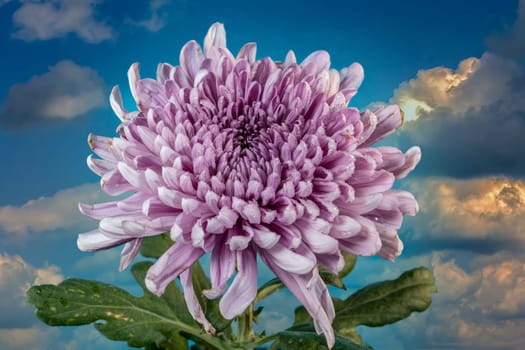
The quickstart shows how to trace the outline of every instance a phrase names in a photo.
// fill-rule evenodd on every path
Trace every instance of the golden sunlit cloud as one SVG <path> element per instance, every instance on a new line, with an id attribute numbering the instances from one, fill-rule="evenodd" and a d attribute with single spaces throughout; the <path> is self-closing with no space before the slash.
<path id="1" fill-rule="evenodd" d="M 503 178 L 489 178 L 465 180 L 458 180 L 435 178 L 411 181 L 410 188 L 415 193 L 420 205 L 421 212 L 414 220 L 414 227 L 425 228 L 425 232 L 415 232 L 414 236 L 418 239 L 430 234 L 433 238 L 447 238 L 452 237 L 472 238 L 517 239 L 525 241 L 525 229 L 523 224 L 525 215 L 525 182 Z"/>
<path id="2" fill-rule="evenodd" d="M 431 69 L 418 71 L 417 77 L 401 84 L 395 91 L 393 96 L 390 102 L 398 104 L 405 111 L 405 118 L 408 122 L 419 118 L 423 112 L 430 112 L 439 107 L 454 107 L 456 97 L 455 90 L 465 82 L 479 67 L 479 59 L 472 57 L 461 61 L 455 71 L 445 67 L 436 67 Z"/>

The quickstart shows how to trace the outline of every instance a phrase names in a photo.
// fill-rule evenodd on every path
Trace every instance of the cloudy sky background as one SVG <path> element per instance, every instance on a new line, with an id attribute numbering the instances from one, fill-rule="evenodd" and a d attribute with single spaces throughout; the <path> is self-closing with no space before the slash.
<path id="1" fill-rule="evenodd" d="M 346 283 L 352 290 L 370 282 L 396 277 L 403 270 L 422 265 L 433 269 L 439 290 L 430 309 L 392 326 L 377 329 L 361 328 L 364 339 L 379 349 L 521 349 L 525 338 L 525 188 L 525 1 L 404 1 L 402 5 L 387 1 L 333 1 L 330 5 L 312 1 L 264 1 L 264 5 L 242 1 L 141 0 L 136 2 L 100 0 L 0 0 L 0 144 L 4 152 L 0 175 L 0 341 L 3 349 L 126 349 L 124 345 L 105 340 L 90 326 L 69 329 L 44 327 L 34 316 L 33 310 L 25 305 L 24 293 L 31 284 L 56 283 L 67 277 L 98 279 L 134 290 L 128 272 L 118 273 L 119 249 L 90 255 L 76 250 L 76 235 L 97 225 L 77 212 L 76 203 L 104 201 L 96 176 L 85 166 L 85 158 L 90 152 L 86 142 L 88 133 L 112 136 L 119 120 L 110 111 L 107 95 L 113 85 L 121 85 L 127 107 L 133 109 L 125 73 L 132 62 L 141 62 L 142 76 L 154 76 L 158 62 L 178 63 L 179 48 L 190 39 L 202 40 L 210 24 L 218 20 L 226 25 L 229 48 L 235 53 L 245 41 L 258 42 L 258 57 L 270 56 L 281 61 L 291 48 L 300 60 L 313 50 L 324 49 L 331 53 L 332 66 L 341 69 L 356 61 L 365 67 L 365 82 L 352 104 L 362 109 L 384 102 L 399 103 L 405 111 L 405 125 L 384 142 L 404 148 L 420 144 L 424 157 L 414 174 L 398 185 L 416 193 L 422 211 L 414 218 L 407 218 L 400 234 L 405 243 L 405 252 L 394 264 L 374 258 L 362 258 Z M 263 324 L 274 330 L 284 327 L 291 321 L 294 298 L 284 291 L 270 298 Z"/>

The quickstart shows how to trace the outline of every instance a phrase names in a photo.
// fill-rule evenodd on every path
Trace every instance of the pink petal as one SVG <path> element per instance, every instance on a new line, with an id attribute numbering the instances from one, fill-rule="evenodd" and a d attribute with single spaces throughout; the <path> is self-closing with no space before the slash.
<path id="1" fill-rule="evenodd" d="M 355 183 L 351 183 L 355 191 L 355 195 L 359 197 L 372 195 L 386 191 L 392 188 L 395 178 L 393 174 L 389 172 L 384 170 L 380 170 L 366 180 L 366 182 Z"/>
<path id="2" fill-rule="evenodd" d="M 205 37 L 204 42 L 204 52 L 208 57 L 208 53 L 212 47 L 219 48 L 226 48 L 226 34 L 223 23 L 214 23 L 209 29 Z"/>
<path id="3" fill-rule="evenodd" d="M 379 141 L 385 137 L 392 133 L 402 125 L 403 119 L 400 109 L 397 105 L 388 105 L 388 106 L 377 109 L 372 112 L 377 116 L 377 125 L 370 137 L 360 146 L 367 147 Z"/>
<path id="4" fill-rule="evenodd" d="M 128 79 L 131 93 L 133 97 L 137 104 L 138 104 L 140 100 L 139 85 L 140 81 L 139 64 L 137 63 L 133 63 L 128 70 Z"/>
<path id="5" fill-rule="evenodd" d="M 378 254 L 385 259 L 393 261 L 396 257 L 400 255 L 403 249 L 403 244 L 398 235 L 396 230 L 383 228 L 385 229 L 381 229 L 380 233 L 382 244 L 382 246 Z"/>
<path id="6" fill-rule="evenodd" d="M 306 257 L 296 253 L 286 247 L 280 243 L 276 243 L 273 247 L 265 251 L 267 258 L 271 261 L 273 265 L 277 266 L 284 271 L 296 274 L 302 274 L 310 272 L 315 266 L 316 262 Z"/>
<path id="7" fill-rule="evenodd" d="M 343 215 L 339 215 L 335 220 L 330 233 L 331 236 L 338 239 L 343 239 L 351 237 L 360 232 L 361 226 L 359 222 L 351 217 Z"/>
<path id="8" fill-rule="evenodd" d="M 204 312 L 200 304 L 194 289 L 193 284 L 191 270 L 190 268 L 180 273 L 180 278 L 181 284 L 183 288 L 183 293 L 186 304 L 190 313 L 195 320 L 201 324 L 206 332 L 214 335 L 216 331 L 212 324 L 206 319 Z"/>
<path id="9" fill-rule="evenodd" d="M 358 63 L 354 63 L 348 67 L 341 70 L 340 74 L 341 78 L 340 85 L 340 89 L 345 96 L 346 102 L 347 104 L 356 93 L 364 78 L 364 71 L 362 66 Z"/>
<path id="10" fill-rule="evenodd" d="M 119 87 L 115 86 L 112 90 L 110 96 L 110 103 L 111 107 L 114 112 L 119 118 L 121 121 L 125 121 L 127 116 L 128 112 L 123 106 L 122 98 Z"/>
<path id="11" fill-rule="evenodd" d="M 305 307 L 314 320 L 314 325 L 317 333 L 325 335 L 329 348 L 333 347 L 335 340 L 334 332 L 331 324 L 335 316 L 335 312 L 333 304 L 325 284 L 319 276 L 317 269 L 309 273 L 298 275 L 294 273 L 290 273 L 282 269 L 263 251 L 261 255 L 263 260 L 268 266 Z"/>
<path id="12" fill-rule="evenodd" d="M 254 43 L 247 43 L 242 47 L 237 56 L 237 60 L 242 58 L 247 60 L 249 64 L 253 64 L 255 62 L 256 56 L 256 44 Z"/>
<path id="13" fill-rule="evenodd" d="M 109 237 L 105 235 L 98 230 L 93 230 L 88 232 L 79 234 L 77 240 L 77 245 L 79 250 L 87 252 L 97 251 L 99 250 L 111 248 L 123 244 L 131 239 L 123 237 L 121 238 L 117 238 Z"/>
<path id="14" fill-rule="evenodd" d="M 148 188 L 145 178 L 144 174 L 131 167 L 127 164 L 123 162 L 119 162 L 117 167 L 120 173 L 126 180 L 130 184 L 136 188 L 140 189 L 145 187 Z"/>
<path id="15" fill-rule="evenodd" d="M 107 173 L 115 169 L 116 165 L 116 163 L 115 162 L 103 159 L 98 159 L 94 158 L 91 154 L 87 158 L 87 164 L 90 169 L 96 174 L 100 176 L 104 176 Z"/>
<path id="16" fill-rule="evenodd" d="M 192 245 L 176 242 L 149 268 L 146 277 L 146 287 L 153 293 L 159 296 L 163 294 L 167 286 L 171 282 L 184 271 L 186 270 L 203 255 L 204 251 L 200 248 L 194 248 Z"/>
<path id="17" fill-rule="evenodd" d="M 338 241 L 327 234 L 330 230 L 330 224 L 324 220 L 320 219 L 316 219 L 314 220 L 302 220 L 297 223 L 302 232 L 302 238 L 314 253 L 323 254 L 333 254 L 339 251 Z"/>
<path id="18" fill-rule="evenodd" d="M 202 291 L 207 298 L 214 299 L 220 295 L 226 286 L 229 279 L 232 275 L 234 271 L 236 258 L 235 257 L 235 253 L 229 249 L 228 245 L 219 242 L 214 248 L 211 255 L 210 266 L 210 272 L 211 290 Z"/>
<path id="19" fill-rule="evenodd" d="M 121 252 L 121 258 L 120 260 L 119 271 L 122 271 L 127 268 L 137 255 L 139 253 L 141 245 L 143 240 L 142 238 L 138 238 L 126 243 L 124 246 L 123 250 Z"/>
<path id="20" fill-rule="evenodd" d="M 251 247 L 241 251 L 237 251 L 237 264 L 238 272 L 233 282 L 230 286 L 227 291 L 221 299 L 219 304 L 221 313 L 226 319 L 231 319 L 239 315 L 252 303 L 256 296 L 257 292 L 257 264 L 255 252 Z"/>
<path id="21" fill-rule="evenodd" d="M 374 209 L 378 207 L 381 203 L 383 194 L 381 193 L 375 193 L 365 196 L 357 197 L 351 202 L 346 205 L 341 206 L 341 213 L 344 214 L 353 214 L 351 213 L 361 214 L 369 212 Z"/>
<path id="22" fill-rule="evenodd" d="M 107 202 L 103 203 L 91 205 L 87 204 L 79 203 L 79 211 L 83 214 L 92 218 L 96 220 L 101 220 L 107 217 L 121 215 L 126 213 L 118 207 L 116 202 Z"/>
<path id="23" fill-rule="evenodd" d="M 179 61 L 180 59 L 180 66 L 185 70 L 189 77 L 192 83 L 204 59 L 200 46 L 193 40 L 184 45 L 181 51 Z"/>
<path id="24" fill-rule="evenodd" d="M 395 170 L 394 174 L 396 177 L 396 179 L 401 179 L 408 175 L 417 165 L 421 159 L 421 151 L 419 147 L 415 146 L 409 149 L 405 154 L 405 164 L 401 167 Z"/>
<path id="25" fill-rule="evenodd" d="M 398 190 L 390 190 L 383 193 L 383 197 L 381 203 L 377 207 L 378 209 L 385 210 L 391 210 L 398 209 L 402 214 L 407 215 L 414 216 L 418 212 L 419 208 L 418 204 L 412 193 L 406 191 Z"/>
<path id="26" fill-rule="evenodd" d="M 302 61 L 300 65 L 305 68 L 311 65 L 313 74 L 317 74 L 323 70 L 329 69 L 330 65 L 330 57 L 327 51 L 320 50 L 314 52 L 310 54 Z"/>
<path id="27" fill-rule="evenodd" d="M 253 240 L 258 247 L 265 249 L 269 249 L 273 247 L 279 240 L 280 236 L 271 230 L 266 227 L 262 225 L 254 225 L 249 228 L 253 233 Z"/>
<path id="28" fill-rule="evenodd" d="M 113 139 L 111 138 L 89 134 L 88 137 L 88 143 L 93 152 L 94 152 L 100 157 L 107 160 L 113 161 L 117 160 L 111 148 L 113 143 Z"/>
<path id="29" fill-rule="evenodd" d="M 354 219 L 357 219 L 361 226 L 361 230 L 356 234 L 350 237 L 344 239 L 340 239 L 339 241 L 341 248 L 352 254 L 362 256 L 368 256 L 375 255 L 381 248 L 382 243 L 380 235 L 375 225 L 369 220 L 365 218 L 359 217 Z"/>

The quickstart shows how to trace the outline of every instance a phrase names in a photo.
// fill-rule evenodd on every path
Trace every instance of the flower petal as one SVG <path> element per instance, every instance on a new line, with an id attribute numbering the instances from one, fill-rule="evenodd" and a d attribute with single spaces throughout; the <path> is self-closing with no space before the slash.
<path id="1" fill-rule="evenodd" d="M 216 331 L 212 324 L 206 319 L 204 312 L 200 304 L 194 289 L 191 271 L 191 268 L 188 268 L 180 274 L 180 279 L 183 290 L 184 297 L 188 310 L 194 319 L 201 324 L 206 332 L 214 335 Z"/>
<path id="2" fill-rule="evenodd" d="M 372 112 L 377 116 L 377 125 L 370 137 L 360 146 L 367 147 L 379 141 L 385 137 L 392 133 L 402 125 L 403 119 L 400 109 L 397 105 L 388 105 L 388 106 L 377 109 Z"/>
<path id="3" fill-rule="evenodd" d="M 378 253 L 382 245 L 381 237 L 375 225 L 369 220 L 363 217 L 354 218 L 361 224 L 361 230 L 356 234 L 344 239 L 340 239 L 339 241 L 341 248 L 352 254 L 360 256 L 370 256 Z"/>
<path id="4" fill-rule="evenodd" d="M 101 220 L 107 217 L 121 215 L 126 213 L 118 207 L 116 202 L 107 202 L 105 203 L 96 204 L 92 205 L 80 203 L 78 204 L 79 210 L 81 213 L 92 218 L 96 220 Z"/>
<path id="5" fill-rule="evenodd" d="M 364 71 L 362 66 L 358 63 L 354 63 L 346 68 L 342 69 L 340 73 L 341 79 L 340 84 L 340 88 L 345 96 L 346 102 L 347 104 L 356 93 L 364 78 Z"/>
<path id="6" fill-rule="evenodd" d="M 193 40 L 184 45 L 181 51 L 179 60 L 181 67 L 183 67 L 192 82 L 197 74 L 204 59 L 200 46 Z"/>
<path id="7" fill-rule="evenodd" d="M 207 55 L 212 47 L 219 48 L 226 48 L 226 35 L 223 23 L 214 23 L 209 29 L 205 37 L 204 42 L 204 51 Z"/>
<path id="8" fill-rule="evenodd" d="M 271 260 L 274 265 L 277 266 L 284 271 L 297 274 L 302 274 L 307 273 L 312 270 L 315 266 L 316 262 L 306 257 L 296 253 L 286 247 L 280 243 L 276 243 L 272 248 L 265 250 L 268 259 Z"/>
<path id="9" fill-rule="evenodd" d="M 97 251 L 99 250 L 111 248 L 122 244 L 129 241 L 131 238 L 115 238 L 109 237 L 105 235 L 98 230 L 93 230 L 88 232 L 79 234 L 77 240 L 77 245 L 79 250 L 87 252 Z"/>
<path id="10" fill-rule="evenodd" d="M 417 165 L 421 158 L 421 150 L 419 147 L 415 146 L 409 149 L 405 154 L 405 162 L 403 166 L 395 170 L 394 174 L 397 179 L 401 179 L 408 175 Z"/>
<path id="11" fill-rule="evenodd" d="M 193 245 L 176 242 L 150 267 L 147 273 L 145 282 L 148 289 L 153 293 L 159 296 L 163 294 L 168 284 L 188 268 L 203 255 L 204 251 L 200 248 L 194 248 Z"/>
<path id="12" fill-rule="evenodd" d="M 121 121 L 125 121 L 126 120 L 126 116 L 128 112 L 123 106 L 122 98 L 119 87 L 115 86 L 112 90 L 110 96 L 110 105 L 112 109 L 117 116 Z"/>
<path id="13" fill-rule="evenodd" d="M 221 313 L 226 319 L 231 319 L 239 315 L 252 303 L 256 296 L 257 292 L 257 264 L 255 252 L 252 248 L 248 248 L 241 251 L 237 251 L 237 264 L 238 272 L 233 282 L 227 291 L 221 299 L 219 304 Z"/>
<path id="14" fill-rule="evenodd" d="M 143 238 L 139 238 L 133 240 L 126 243 L 122 251 L 121 252 L 121 256 L 119 268 L 119 272 L 125 270 L 134 259 L 137 255 L 139 253 Z"/>
<path id="15" fill-rule="evenodd" d="M 384 228 L 380 230 L 380 234 L 382 243 L 382 246 L 378 254 L 385 259 L 393 261 L 396 257 L 400 255 L 403 249 L 403 244 L 398 235 L 396 230 Z"/>
<path id="16" fill-rule="evenodd" d="M 313 319 L 315 328 L 317 333 L 325 335 L 329 349 L 335 344 L 335 335 L 331 324 L 335 316 L 335 312 L 334 307 L 326 286 L 320 277 L 317 269 L 309 273 L 298 275 L 294 273 L 289 273 L 278 266 L 263 252 L 261 256 L 263 260 L 282 282 L 297 298 L 305 307 Z"/>
<path id="17" fill-rule="evenodd" d="M 211 289 L 203 291 L 203 293 L 207 298 L 213 299 L 219 296 L 225 288 L 228 281 L 234 272 L 236 259 L 235 252 L 231 251 L 228 245 L 223 243 L 219 243 L 214 248 L 211 255 L 210 266 L 210 273 Z"/>

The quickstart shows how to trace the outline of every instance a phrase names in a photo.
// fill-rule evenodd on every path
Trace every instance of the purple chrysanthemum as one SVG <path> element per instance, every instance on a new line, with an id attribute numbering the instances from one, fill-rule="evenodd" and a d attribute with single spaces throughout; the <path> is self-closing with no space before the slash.
<path id="1" fill-rule="evenodd" d="M 420 149 L 414 146 L 404 154 L 395 147 L 370 147 L 402 124 L 402 115 L 396 105 L 362 113 L 347 106 L 363 79 L 363 69 L 357 62 L 340 71 L 330 69 L 329 54 L 324 51 L 314 52 L 298 65 L 292 50 L 283 62 L 255 59 L 256 45 L 247 43 L 235 58 L 227 48 L 223 24 L 216 23 L 210 28 L 205 38 L 203 54 L 195 41 L 188 42 L 180 52 L 180 66 L 159 64 L 156 79 L 140 79 L 137 64 L 132 65 L 128 73 L 132 93 L 139 111 L 129 112 L 124 109 L 118 87 L 113 88 L 110 100 L 112 108 L 122 121 L 116 139 L 89 135 L 89 145 L 100 158 L 88 158 L 88 166 L 100 176 L 103 190 L 110 195 L 132 194 L 125 199 L 96 205 L 79 205 L 82 213 L 100 221 L 99 229 L 78 235 L 78 247 L 84 251 L 94 251 L 124 244 L 120 266 L 123 270 L 138 253 L 143 238 L 168 231 L 174 243 L 147 272 L 147 288 L 159 296 L 173 279 L 180 276 L 189 310 L 209 333 L 214 328 L 205 318 L 194 292 L 189 267 L 205 253 L 211 253 L 210 277 L 212 288 L 204 292 L 209 299 L 221 296 L 220 311 L 228 320 L 242 313 L 255 299 L 257 288 L 257 254 L 301 302 L 312 316 L 317 332 L 325 335 L 330 346 L 335 343 L 331 323 L 334 317 L 334 308 L 326 286 L 318 274 L 318 265 L 336 273 L 344 266 L 341 249 L 356 255 L 378 255 L 393 260 L 403 249 L 397 234 L 404 214 L 413 216 L 419 208 L 411 193 L 392 189 L 394 180 L 403 177 L 413 169 L 420 159 Z M 235 271 L 233 282 L 226 288 Z"/>

